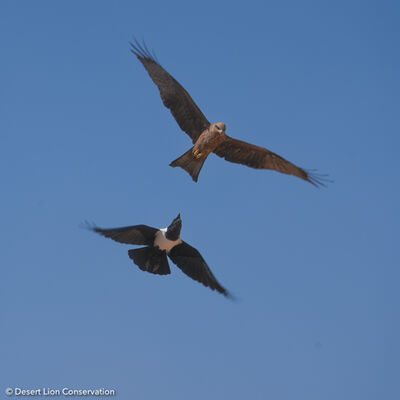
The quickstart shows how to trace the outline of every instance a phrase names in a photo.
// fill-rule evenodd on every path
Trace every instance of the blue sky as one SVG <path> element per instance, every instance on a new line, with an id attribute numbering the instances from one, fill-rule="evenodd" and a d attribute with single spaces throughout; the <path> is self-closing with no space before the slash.
<path id="1" fill-rule="evenodd" d="M 0 391 L 8 387 L 35 388 L 114 388 L 121 399 L 275 399 L 340 400 L 398 399 L 399 345 L 398 237 L 400 193 L 398 172 L 400 84 L 399 27 L 400 6 L 395 1 L 249 1 L 241 3 L 210 1 L 195 2 L 73 1 L 4 1 L 0 5 L 1 80 L 0 109 L 1 253 L 1 300 Z M 196 185 L 184 171 L 167 166 L 192 145 L 159 99 L 158 91 L 137 59 L 129 51 L 128 40 L 144 38 L 167 70 L 183 84 L 211 122 L 224 121 L 231 136 L 266 147 L 301 166 L 329 174 L 335 182 L 322 190 L 298 179 L 268 171 L 257 171 L 210 156 Z M 167 226 L 180 211 L 183 221 L 182 238 L 200 250 L 219 281 L 240 300 L 233 302 L 187 278 L 173 265 L 171 276 L 161 277 L 141 272 L 127 256 L 128 247 L 78 228 L 85 219 L 107 228 L 142 223 L 158 227 Z"/>

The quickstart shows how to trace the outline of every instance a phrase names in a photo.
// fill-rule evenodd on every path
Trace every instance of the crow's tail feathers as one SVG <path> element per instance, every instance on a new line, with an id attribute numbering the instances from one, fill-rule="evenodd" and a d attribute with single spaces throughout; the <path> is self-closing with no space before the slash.
<path id="1" fill-rule="evenodd" d="M 132 249 L 128 251 L 128 254 L 135 264 L 138 265 L 141 270 L 149 272 L 155 274 L 165 275 L 170 274 L 170 269 L 168 261 L 166 255 L 166 253 L 154 247 L 145 247 L 137 249 Z"/>

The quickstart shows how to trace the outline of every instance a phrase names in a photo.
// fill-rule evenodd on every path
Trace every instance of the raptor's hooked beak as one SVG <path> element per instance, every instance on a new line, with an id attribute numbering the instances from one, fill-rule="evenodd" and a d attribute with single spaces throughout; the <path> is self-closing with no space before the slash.
<path id="1" fill-rule="evenodd" d="M 218 132 L 218 133 L 222 133 L 225 132 L 226 127 L 225 124 L 221 123 L 217 123 L 219 124 L 215 124 L 215 127 Z"/>

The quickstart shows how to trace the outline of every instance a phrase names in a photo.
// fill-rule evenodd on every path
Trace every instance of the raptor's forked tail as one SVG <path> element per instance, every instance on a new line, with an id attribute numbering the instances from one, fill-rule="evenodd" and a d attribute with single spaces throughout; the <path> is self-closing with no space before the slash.
<path id="1" fill-rule="evenodd" d="M 199 174 L 203 165 L 205 161 L 206 157 L 196 158 L 193 153 L 193 147 L 177 159 L 170 163 L 170 166 L 175 167 L 180 167 L 189 173 L 193 180 L 197 182 Z"/>

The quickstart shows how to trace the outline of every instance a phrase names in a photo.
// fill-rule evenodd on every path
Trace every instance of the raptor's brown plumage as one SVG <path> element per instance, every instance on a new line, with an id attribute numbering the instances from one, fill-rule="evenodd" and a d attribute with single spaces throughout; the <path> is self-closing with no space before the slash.
<path id="1" fill-rule="evenodd" d="M 132 48 L 131 50 L 138 58 L 144 66 L 150 77 L 157 86 L 159 90 L 161 98 L 164 104 L 171 112 L 181 129 L 189 135 L 192 139 L 194 144 L 201 133 L 209 127 L 210 123 L 203 114 L 199 108 L 192 99 L 188 92 L 166 71 L 162 67 L 157 61 L 155 56 L 150 53 L 146 46 L 142 47 L 137 41 L 136 44 L 131 43 Z"/>
<path id="2" fill-rule="evenodd" d="M 170 164 L 174 167 L 181 167 L 189 173 L 193 180 L 197 182 L 200 171 L 208 155 L 212 152 L 228 161 L 259 169 L 268 169 L 295 176 L 307 181 L 316 186 L 323 185 L 323 177 L 311 173 L 295 165 L 265 148 L 253 145 L 230 137 L 225 133 L 226 127 L 224 123 L 211 124 L 207 119 L 188 93 L 159 63 L 154 55 L 150 52 L 145 44 L 141 45 L 137 41 L 131 43 L 132 51 L 142 63 L 152 80 L 158 87 L 162 101 L 171 112 L 181 129 L 189 135 L 194 145 L 191 149 Z"/>

